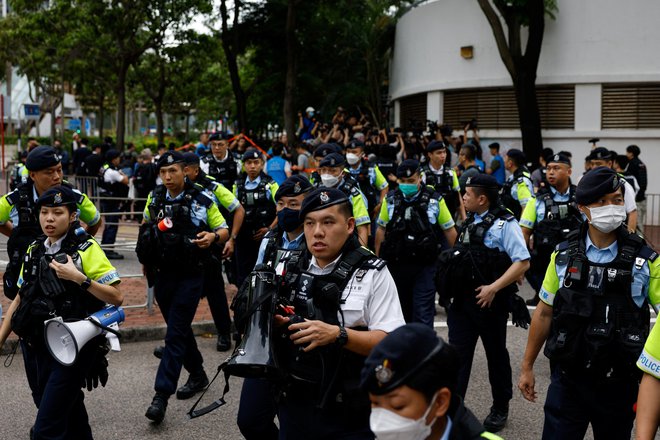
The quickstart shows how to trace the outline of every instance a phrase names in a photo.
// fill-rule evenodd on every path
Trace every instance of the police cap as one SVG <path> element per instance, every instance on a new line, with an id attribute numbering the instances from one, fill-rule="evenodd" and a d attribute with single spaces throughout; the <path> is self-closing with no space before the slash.
<path id="1" fill-rule="evenodd" d="M 334 152 L 329 154 L 322 159 L 319 164 L 319 167 L 343 167 L 346 163 L 346 158 L 342 155 L 338 153 Z"/>
<path id="2" fill-rule="evenodd" d="M 596 201 L 601 197 L 616 191 L 623 185 L 623 180 L 615 171 L 608 167 L 601 166 L 593 169 L 586 173 L 580 180 L 577 186 L 575 195 L 577 203 L 581 205 L 588 205 Z"/>
<path id="3" fill-rule="evenodd" d="M 391 332 L 380 342 L 375 346 L 365 362 L 361 374 L 361 387 L 372 394 L 379 395 L 385 394 L 401 386 L 405 385 L 422 392 L 434 392 L 445 386 L 452 389 L 457 379 L 458 369 L 458 360 L 456 351 L 439 337 L 432 328 L 420 323 L 412 323 L 400 327 Z"/>
<path id="4" fill-rule="evenodd" d="M 246 150 L 242 157 L 242 161 L 246 162 L 244 161 L 255 159 L 262 159 L 262 155 L 261 154 L 257 149 L 251 148 L 247 150 Z"/>
<path id="5" fill-rule="evenodd" d="M 62 185 L 58 185 L 47 190 L 37 199 L 37 207 L 39 208 L 43 206 L 51 207 L 66 206 L 75 206 L 77 198 L 72 189 L 67 186 Z"/>
<path id="6" fill-rule="evenodd" d="M 426 150 L 427 154 L 437 150 L 442 150 L 446 149 L 446 145 L 442 141 L 438 140 L 434 140 L 427 145 Z"/>
<path id="7" fill-rule="evenodd" d="M 209 135 L 209 141 L 216 141 L 223 140 L 227 140 L 228 138 L 226 134 L 222 132 L 216 132 Z"/>
<path id="8" fill-rule="evenodd" d="M 176 163 L 183 163 L 184 159 L 183 154 L 174 150 L 170 150 L 172 151 L 167 151 L 161 155 L 157 162 L 157 168 L 159 169 L 164 166 L 168 166 L 172 165 Z"/>
<path id="9" fill-rule="evenodd" d="M 468 177 L 465 184 L 466 187 L 479 187 L 489 189 L 499 189 L 499 184 L 496 179 L 496 178 L 491 175 L 481 173 L 474 176 Z"/>
<path id="10" fill-rule="evenodd" d="M 365 146 L 366 145 L 362 142 L 356 139 L 354 139 L 350 141 L 350 142 L 346 147 L 346 149 L 354 149 L 359 148 L 364 150 Z"/>
<path id="11" fill-rule="evenodd" d="M 311 190 L 312 186 L 308 179 L 300 175 L 293 175 L 285 180 L 279 187 L 275 195 L 275 200 L 278 201 L 282 197 L 294 197 L 307 192 Z"/>
<path id="12" fill-rule="evenodd" d="M 105 154 L 105 160 L 108 162 L 110 162 L 115 159 L 115 158 L 120 157 L 120 153 L 118 150 L 114 149 L 109 149 Z"/>
<path id="13" fill-rule="evenodd" d="M 327 144 L 322 144 L 314 150 L 313 155 L 313 157 L 324 157 L 331 153 L 336 152 L 340 152 L 341 150 L 342 149 L 338 148 L 336 144 L 331 144 L 325 143 Z"/>
<path id="14" fill-rule="evenodd" d="M 396 172 L 396 176 L 399 178 L 408 178 L 414 175 L 418 171 L 419 167 L 419 161 L 412 159 L 406 159 L 399 165 Z"/>
<path id="15" fill-rule="evenodd" d="M 196 154 L 192 152 L 185 152 L 187 153 L 183 153 L 183 160 L 186 165 L 199 165 L 199 156 Z"/>
<path id="16" fill-rule="evenodd" d="M 590 155 L 590 160 L 612 160 L 613 156 L 611 151 L 604 147 L 598 147 L 594 149 L 593 149 Z"/>
<path id="17" fill-rule="evenodd" d="M 349 202 L 348 197 L 342 191 L 335 188 L 318 188 L 309 193 L 302 203 L 299 218 L 304 218 L 307 213 L 325 209 L 332 206 Z"/>
<path id="18" fill-rule="evenodd" d="M 53 147 L 49 146 L 38 146 L 31 151 L 28 155 L 25 163 L 26 167 L 29 171 L 38 171 L 57 165 L 61 162 L 61 157 Z"/>
<path id="19" fill-rule="evenodd" d="M 547 158 L 546 162 L 548 163 L 546 164 L 555 163 L 560 163 L 565 164 L 571 167 L 571 161 L 569 157 L 562 153 L 557 153 Z"/>

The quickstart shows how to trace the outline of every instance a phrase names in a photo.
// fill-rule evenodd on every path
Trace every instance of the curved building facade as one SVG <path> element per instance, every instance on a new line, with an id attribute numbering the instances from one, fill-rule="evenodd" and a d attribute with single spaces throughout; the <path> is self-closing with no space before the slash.
<path id="1" fill-rule="evenodd" d="M 642 151 L 641 159 L 649 166 L 649 193 L 660 193 L 660 176 L 652 172 L 654 163 L 660 163 L 660 16 L 660 2 L 649 0 L 626 2 L 615 0 L 558 0 L 556 19 L 547 18 L 543 44 L 537 75 L 537 92 L 542 118 L 544 146 L 573 152 L 575 174 L 581 174 L 583 159 L 591 149 L 588 138 L 600 138 L 599 144 L 624 154 L 626 145 L 638 144 Z M 511 79 L 501 60 L 491 29 L 476 0 L 438 0 L 423 4 L 405 14 L 398 23 L 390 78 L 390 93 L 394 106 L 395 124 L 404 127 L 427 120 L 449 123 L 456 129 L 465 121 L 477 118 L 483 145 L 495 140 L 508 147 L 521 147 L 520 132 Z"/>

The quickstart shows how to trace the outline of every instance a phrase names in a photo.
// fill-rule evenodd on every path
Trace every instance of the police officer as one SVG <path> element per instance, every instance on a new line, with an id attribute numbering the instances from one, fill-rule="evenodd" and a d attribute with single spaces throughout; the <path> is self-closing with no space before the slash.
<path id="1" fill-rule="evenodd" d="M 218 351 L 228 351 L 231 347 L 231 322 L 223 278 L 221 273 L 222 269 L 221 263 L 222 259 L 230 257 L 234 251 L 235 241 L 242 226 L 245 215 L 245 210 L 233 193 L 213 178 L 200 169 L 199 157 L 194 153 L 190 152 L 183 155 L 186 166 L 186 177 L 194 183 L 203 187 L 214 199 L 217 205 L 233 216 L 230 226 L 230 236 L 222 249 L 218 247 L 212 247 L 213 258 L 209 260 L 210 265 L 205 273 L 204 289 L 218 334 L 216 347 Z"/>
<path id="2" fill-rule="evenodd" d="M 587 219 L 580 231 L 570 234 L 552 255 L 540 294 L 540 301 L 535 311 L 521 368 L 519 388 L 527 400 L 536 401 L 533 366 L 541 348 L 545 342 L 544 354 L 549 357 L 552 374 L 545 405 L 544 439 L 582 439 L 590 422 L 596 439 L 629 439 L 634 417 L 633 407 L 637 394 L 640 372 L 635 366 L 649 331 L 649 303 L 660 304 L 660 263 L 655 252 L 650 249 L 640 237 L 627 231 L 623 224 L 625 213 L 622 179 L 611 169 L 599 166 L 585 174 L 575 190 L 578 207 Z"/>
<path id="3" fill-rule="evenodd" d="M 115 242 L 121 216 L 120 211 L 121 199 L 127 199 L 129 188 L 129 184 L 128 177 L 119 168 L 121 157 L 120 152 L 115 149 L 109 149 L 105 155 L 105 162 L 100 171 L 100 191 L 102 212 L 106 215 L 106 221 L 101 242 L 102 246 L 112 246 Z M 105 252 L 109 259 L 124 259 L 122 255 L 112 249 L 106 249 Z"/>
<path id="4" fill-rule="evenodd" d="M 155 396 L 145 416 L 158 424 L 163 420 L 169 397 L 176 392 L 178 400 L 190 398 L 209 383 L 203 368 L 203 360 L 196 343 L 191 326 L 204 287 L 205 271 L 210 255 L 210 247 L 221 245 L 228 239 L 227 226 L 213 199 L 204 193 L 202 188 L 195 185 L 185 178 L 183 154 L 175 151 L 167 151 L 161 156 L 157 164 L 163 184 L 156 187 L 148 198 L 144 214 L 144 223 L 141 227 L 136 252 L 154 286 L 154 294 L 167 325 L 164 350 L 155 381 Z M 188 380 L 181 388 L 176 389 L 182 366 L 190 373 Z"/>
<path id="5" fill-rule="evenodd" d="M 579 228 L 582 221 L 582 215 L 578 209 L 575 199 L 575 187 L 570 180 L 572 170 L 570 158 L 560 153 L 546 158 L 546 185 L 539 190 L 534 203 L 528 203 L 520 219 L 520 225 L 531 255 L 531 265 L 526 277 L 538 295 L 552 253 L 557 245 L 564 240 L 568 233 Z M 534 305 L 538 304 L 538 296 L 534 296 L 527 304 Z M 533 242 L 529 241 L 533 234 Z"/>
<path id="6" fill-rule="evenodd" d="M 507 179 L 501 189 L 500 193 L 502 202 L 505 208 L 511 211 L 517 219 L 519 219 L 526 205 L 534 196 L 534 190 L 530 173 L 525 164 L 525 155 L 521 150 L 515 149 L 511 149 L 506 152 L 505 167 L 511 174 Z"/>
<path id="7" fill-rule="evenodd" d="M 458 440 L 486 438 L 499 439 L 496 435 L 484 431 L 484 427 L 464 404 L 460 395 L 456 394 L 456 384 L 459 366 L 457 351 L 437 336 L 433 329 L 418 323 L 413 323 L 397 328 L 376 345 L 365 362 L 361 376 L 361 386 L 369 391 L 372 407 L 370 419 L 371 430 L 381 440 L 401 439 L 440 440 L 449 438 Z"/>
<path id="8" fill-rule="evenodd" d="M 369 427 L 369 403 L 367 394 L 359 389 L 359 377 L 364 358 L 387 333 L 404 324 L 395 285 L 384 262 L 360 245 L 354 235 L 355 222 L 348 197 L 342 191 L 332 188 L 318 188 L 309 194 L 303 202 L 300 215 L 304 220 L 304 229 L 308 252 L 292 252 L 280 261 L 281 268 L 278 272 L 284 283 L 279 296 L 293 306 L 297 316 L 306 320 L 294 323 L 300 319 L 276 316 L 275 323 L 284 337 L 276 347 L 276 354 L 288 376 L 278 407 L 281 439 L 334 439 L 339 438 L 374 439 Z"/>
<path id="9" fill-rule="evenodd" d="M 465 220 L 466 216 L 460 193 L 460 187 L 457 175 L 446 163 L 447 153 L 446 145 L 441 141 L 434 140 L 427 145 L 426 152 L 428 161 L 421 166 L 420 172 L 423 184 L 433 187 L 437 192 L 441 194 L 453 218 L 460 214 L 461 220 Z"/>
<path id="10" fill-rule="evenodd" d="M 641 440 L 654 440 L 660 424 L 660 399 L 657 398 L 660 394 L 660 326 L 655 325 L 652 330 L 638 361 L 637 366 L 643 371 L 644 375 L 641 381 L 637 402 L 636 415 L 636 439 Z"/>
<path id="11" fill-rule="evenodd" d="M 26 161 L 26 167 L 29 172 L 29 179 L 15 190 L 0 198 L 0 232 L 9 236 L 7 250 L 10 260 L 5 270 L 3 279 L 5 295 L 11 299 L 15 297 L 17 290 L 17 282 L 22 257 L 25 253 L 30 243 L 41 233 L 36 206 L 36 202 L 39 196 L 52 187 L 63 184 L 70 187 L 63 179 L 61 160 L 54 148 L 47 146 L 38 146 L 31 151 Z M 79 219 L 87 225 L 87 232 L 93 236 L 98 230 L 101 224 L 101 218 L 96 208 L 86 195 L 74 189 Z"/>
<path id="12" fill-rule="evenodd" d="M 464 397 L 467 390 L 476 342 L 480 337 L 486 353 L 493 403 L 484 425 L 489 432 L 497 432 L 504 427 L 508 418 L 509 401 L 512 397 L 512 373 L 506 343 L 507 322 L 512 300 L 516 298 L 517 282 L 529 267 L 530 256 L 525 244 L 521 229 L 512 214 L 502 207 L 498 198 L 498 185 L 495 177 L 481 173 L 468 179 L 463 199 L 466 210 L 469 214 L 467 220 L 461 227 L 456 245 L 452 250 L 443 252 L 443 257 L 450 256 L 449 260 L 444 259 L 445 283 L 439 291 L 441 296 L 453 295 L 453 300 L 447 307 L 447 317 L 449 342 L 458 350 L 461 364 L 457 389 L 458 394 Z"/>
<path id="13" fill-rule="evenodd" d="M 256 265 L 265 264 L 274 269 L 279 262 L 280 258 L 286 251 L 305 249 L 305 239 L 302 220 L 299 215 L 303 200 L 313 187 L 306 178 L 300 175 L 294 175 L 285 180 L 276 193 L 278 224 L 277 228 L 268 232 L 262 241 Z M 245 378 L 243 383 L 237 421 L 241 433 L 248 440 L 278 440 L 279 430 L 273 421 L 277 412 L 272 386 L 266 379 Z"/>
<path id="14" fill-rule="evenodd" d="M 421 184 L 419 164 L 416 160 L 408 159 L 403 161 L 397 170 L 398 188 L 389 193 L 383 204 L 378 222 L 375 243 L 376 254 L 387 261 L 396 285 L 406 322 L 419 322 L 432 327 L 435 313 L 435 296 L 436 290 L 434 282 L 436 262 L 445 238 L 448 247 L 453 246 L 457 234 L 452 217 L 445 203 L 444 198 L 431 187 Z"/>
<path id="15" fill-rule="evenodd" d="M 371 216 L 375 219 L 379 215 L 382 202 L 387 194 L 388 190 L 388 183 L 377 165 L 371 163 L 364 157 L 365 149 L 364 143 L 353 139 L 346 147 L 346 158 L 350 175 L 356 180 L 367 201 Z"/>
<path id="16" fill-rule="evenodd" d="M 636 195 L 632 185 L 625 181 L 625 176 L 619 175 L 623 180 L 623 185 L 625 210 L 627 215 L 626 223 L 628 230 L 632 232 L 635 231 L 637 223 L 637 214 Z M 590 159 L 591 168 L 603 167 L 613 168 L 616 152 L 610 151 L 603 147 L 598 147 L 591 151 Z"/>
<path id="17" fill-rule="evenodd" d="M 250 148 L 243 155 L 242 160 L 245 171 L 240 174 L 233 187 L 233 192 L 245 210 L 244 222 L 235 240 L 237 271 L 237 283 L 239 287 L 252 270 L 256 261 L 261 241 L 267 232 L 277 226 L 276 205 L 274 198 L 278 188 L 277 183 L 263 171 L 264 167 L 263 157 L 258 150 Z"/>
<path id="18" fill-rule="evenodd" d="M 56 316 L 72 320 L 83 319 L 103 308 L 106 303 L 120 306 L 124 298 L 117 285 L 120 281 L 117 272 L 107 259 L 97 242 L 85 232 L 80 233 L 76 207 L 79 196 L 68 186 L 56 186 L 43 192 L 35 204 L 39 212 L 39 222 L 43 233 L 29 247 L 26 253 L 19 282 L 19 291 L 9 308 L 7 317 L 0 329 L 0 347 L 12 330 L 19 336 L 29 386 L 38 411 L 31 435 L 34 439 L 51 438 L 92 439 L 81 383 L 90 390 L 100 382 L 104 387 L 108 377 L 105 355 L 107 351 L 105 336 L 99 335 L 81 347 L 76 362 L 69 366 L 62 365 L 49 353 L 44 336 L 44 321 Z"/>
<path id="19" fill-rule="evenodd" d="M 335 188 L 340 190 L 348 197 L 352 205 L 352 209 L 355 220 L 358 238 L 364 246 L 368 243 L 371 222 L 369 214 L 366 198 L 359 188 L 357 181 L 344 171 L 346 164 L 346 158 L 342 155 L 338 153 L 330 153 L 320 161 L 318 170 L 321 180 L 321 187 L 328 188 Z"/>
<path id="20" fill-rule="evenodd" d="M 11 172 L 10 179 L 10 188 L 12 191 L 16 189 L 20 183 L 27 181 L 28 176 L 28 172 L 25 166 L 25 162 L 27 158 L 28 152 L 26 151 L 19 151 L 19 162 L 14 165 Z"/>
<path id="21" fill-rule="evenodd" d="M 202 170 L 227 188 L 232 188 L 237 178 L 240 171 L 240 165 L 232 153 L 228 148 L 228 141 L 219 131 L 208 136 L 212 151 L 201 158 L 200 165 Z"/>
<path id="22" fill-rule="evenodd" d="M 311 172 L 309 179 L 314 187 L 318 187 L 322 185 L 321 178 L 319 172 L 318 167 L 321 161 L 326 156 L 331 153 L 337 153 L 341 154 L 342 150 L 340 146 L 336 144 L 332 144 L 326 143 L 318 146 L 314 151 L 312 155 L 315 164 L 317 169 Z"/>

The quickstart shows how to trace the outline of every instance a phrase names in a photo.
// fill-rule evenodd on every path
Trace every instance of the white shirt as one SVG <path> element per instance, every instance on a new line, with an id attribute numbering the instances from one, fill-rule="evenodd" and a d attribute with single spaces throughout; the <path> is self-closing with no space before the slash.
<path id="1" fill-rule="evenodd" d="M 109 168 L 104 172 L 103 177 L 104 182 L 113 183 L 118 182 L 122 182 L 124 178 L 124 175 L 117 170 L 116 170 L 112 168 Z"/>
<path id="2" fill-rule="evenodd" d="M 343 325 L 348 328 L 357 327 L 366 327 L 370 330 L 380 330 L 388 333 L 405 324 L 396 286 L 388 268 L 384 267 L 380 270 L 370 269 L 366 271 L 359 269 L 355 272 L 342 293 L 340 308 L 343 314 Z M 308 272 L 320 275 L 328 274 L 334 269 L 341 256 L 323 268 L 318 267 L 316 258 L 312 256 Z M 339 313 L 339 321 L 342 322 L 342 317 Z"/>
<path id="3" fill-rule="evenodd" d="M 50 238 L 46 238 L 44 243 L 45 249 L 45 254 L 49 254 L 50 255 L 58 253 L 61 249 L 61 246 L 63 241 L 66 236 L 66 234 L 59 239 L 51 245 L 49 239 Z"/>
<path id="4" fill-rule="evenodd" d="M 632 212 L 636 211 L 637 207 L 635 200 L 635 196 L 636 194 L 634 189 L 630 183 L 621 178 L 624 183 L 623 187 L 625 192 L 624 197 L 624 203 L 625 209 L 628 214 Z"/>

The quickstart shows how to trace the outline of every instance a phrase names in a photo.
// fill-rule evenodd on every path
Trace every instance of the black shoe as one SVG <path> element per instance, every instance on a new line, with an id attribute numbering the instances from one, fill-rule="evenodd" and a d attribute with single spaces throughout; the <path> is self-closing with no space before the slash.
<path id="1" fill-rule="evenodd" d="M 118 260 L 120 259 L 124 259 L 124 257 L 123 255 L 111 250 L 105 250 L 106 257 L 109 259 L 114 259 Z"/>
<path id="2" fill-rule="evenodd" d="M 540 300 L 540 299 L 537 295 L 532 298 L 525 301 L 526 305 L 531 306 L 537 306 Z"/>
<path id="3" fill-rule="evenodd" d="M 154 349 L 153 354 L 156 358 L 161 359 L 162 359 L 164 350 L 166 348 L 163 346 L 159 346 Z"/>
<path id="4" fill-rule="evenodd" d="M 203 372 L 196 375 L 190 375 L 187 382 L 181 387 L 177 390 L 176 395 L 177 399 L 182 400 L 188 399 L 192 397 L 197 393 L 203 390 L 209 383 L 208 376 Z"/>
<path id="5" fill-rule="evenodd" d="M 146 412 L 145 416 L 149 419 L 156 423 L 161 423 L 164 418 L 167 405 L 168 401 L 168 397 L 161 393 L 156 393 L 149 407 Z"/>
<path id="6" fill-rule="evenodd" d="M 492 433 L 496 433 L 500 431 L 505 427 L 508 417 L 508 406 L 505 408 L 497 408 L 492 406 L 489 414 L 484 421 L 483 425 L 486 430 Z"/>
<path id="7" fill-rule="evenodd" d="M 222 352 L 229 351 L 231 348 L 231 339 L 229 334 L 222 334 L 218 336 L 217 343 L 216 345 L 217 351 Z"/>

